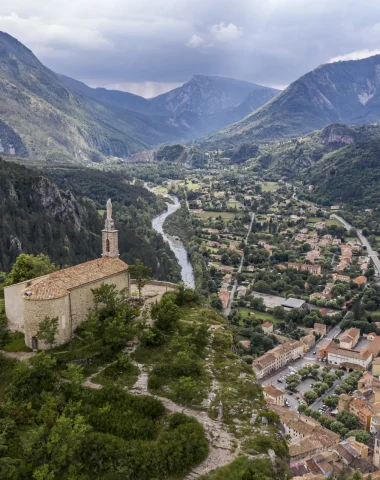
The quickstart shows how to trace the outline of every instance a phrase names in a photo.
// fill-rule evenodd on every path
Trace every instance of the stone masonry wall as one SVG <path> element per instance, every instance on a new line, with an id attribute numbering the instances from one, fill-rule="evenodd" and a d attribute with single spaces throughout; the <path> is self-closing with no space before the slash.
<path id="1" fill-rule="evenodd" d="M 67 295 L 61 298 L 50 300 L 43 300 L 37 301 L 24 299 L 24 315 L 25 337 L 25 342 L 28 347 L 32 348 L 32 338 L 38 334 L 39 328 L 39 322 L 47 316 L 51 318 L 58 317 L 59 321 L 59 332 L 56 341 L 58 344 L 63 343 L 69 340 L 71 336 L 69 296 Z M 45 349 L 49 347 L 39 341 L 37 346 L 41 349 Z"/>
<path id="2" fill-rule="evenodd" d="M 71 312 L 73 324 L 73 330 L 84 321 L 85 321 L 88 310 L 94 307 L 93 296 L 91 289 L 95 289 L 101 286 L 102 283 L 109 284 L 114 284 L 118 290 L 128 287 L 129 289 L 129 272 L 127 271 L 112 276 L 108 278 L 99 280 L 71 290 L 70 294 L 71 300 Z"/>
<path id="3" fill-rule="evenodd" d="M 103 283 L 116 285 L 118 291 L 129 286 L 129 272 L 127 271 L 102 279 L 86 284 L 71 290 L 69 294 L 61 298 L 37 301 L 33 300 L 23 299 L 24 309 L 25 341 L 26 345 L 32 348 L 32 338 L 38 334 L 39 326 L 39 322 L 47 316 L 51 318 L 59 317 L 59 332 L 56 340 L 56 344 L 60 344 L 65 343 L 70 340 L 73 332 L 81 323 L 85 321 L 87 313 L 94 306 L 92 289 L 98 288 Z M 45 349 L 48 347 L 39 341 L 37 346 L 41 349 Z"/>

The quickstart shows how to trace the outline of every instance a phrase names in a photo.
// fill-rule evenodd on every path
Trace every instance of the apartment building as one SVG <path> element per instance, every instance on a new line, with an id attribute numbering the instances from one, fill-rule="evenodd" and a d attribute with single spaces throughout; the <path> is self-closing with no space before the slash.
<path id="1" fill-rule="evenodd" d="M 282 344 L 267 352 L 263 355 L 254 360 L 252 366 L 257 378 L 260 379 L 272 372 L 284 366 L 290 362 L 297 359 L 302 356 L 304 348 L 302 342 L 294 340 L 292 340 Z"/>
<path id="2" fill-rule="evenodd" d="M 345 367 L 358 369 L 363 371 L 368 369 L 373 359 L 373 354 L 368 350 L 349 350 L 341 347 L 332 340 L 324 349 L 327 355 L 328 363 Z"/>

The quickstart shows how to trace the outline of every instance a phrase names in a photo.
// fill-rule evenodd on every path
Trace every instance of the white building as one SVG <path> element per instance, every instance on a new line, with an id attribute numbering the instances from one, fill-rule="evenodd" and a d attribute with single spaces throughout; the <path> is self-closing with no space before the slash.
<path id="1" fill-rule="evenodd" d="M 262 378 L 271 372 L 279 369 L 288 363 L 301 357 L 303 353 L 304 349 L 302 342 L 294 340 L 290 341 L 278 346 L 262 355 L 262 356 L 255 359 L 252 366 L 257 378 L 260 379 Z"/>

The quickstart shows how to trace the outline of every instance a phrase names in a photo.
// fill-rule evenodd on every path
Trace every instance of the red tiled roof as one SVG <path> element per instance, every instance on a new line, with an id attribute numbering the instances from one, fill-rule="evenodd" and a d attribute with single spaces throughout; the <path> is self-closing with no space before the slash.
<path id="1" fill-rule="evenodd" d="M 128 270 L 128 265 L 118 258 L 104 257 L 61 270 L 50 274 L 34 281 L 32 280 L 32 285 L 22 290 L 23 298 L 27 300 L 47 300 L 64 297 L 68 294 L 70 290 L 81 285 L 105 278 Z"/>

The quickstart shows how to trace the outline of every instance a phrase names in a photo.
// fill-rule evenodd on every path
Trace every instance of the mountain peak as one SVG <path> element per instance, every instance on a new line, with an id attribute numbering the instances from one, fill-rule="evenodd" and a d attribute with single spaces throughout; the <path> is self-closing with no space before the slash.
<path id="1" fill-rule="evenodd" d="M 221 131 L 214 134 L 206 143 L 220 142 L 224 137 L 227 145 L 235 141 L 265 142 L 288 138 L 295 138 L 315 130 L 319 130 L 330 124 L 370 124 L 380 120 L 380 54 L 365 59 L 331 63 L 323 65 L 307 73 L 291 84 L 277 97 L 243 119 Z M 337 133 L 338 138 L 345 136 Z"/>

